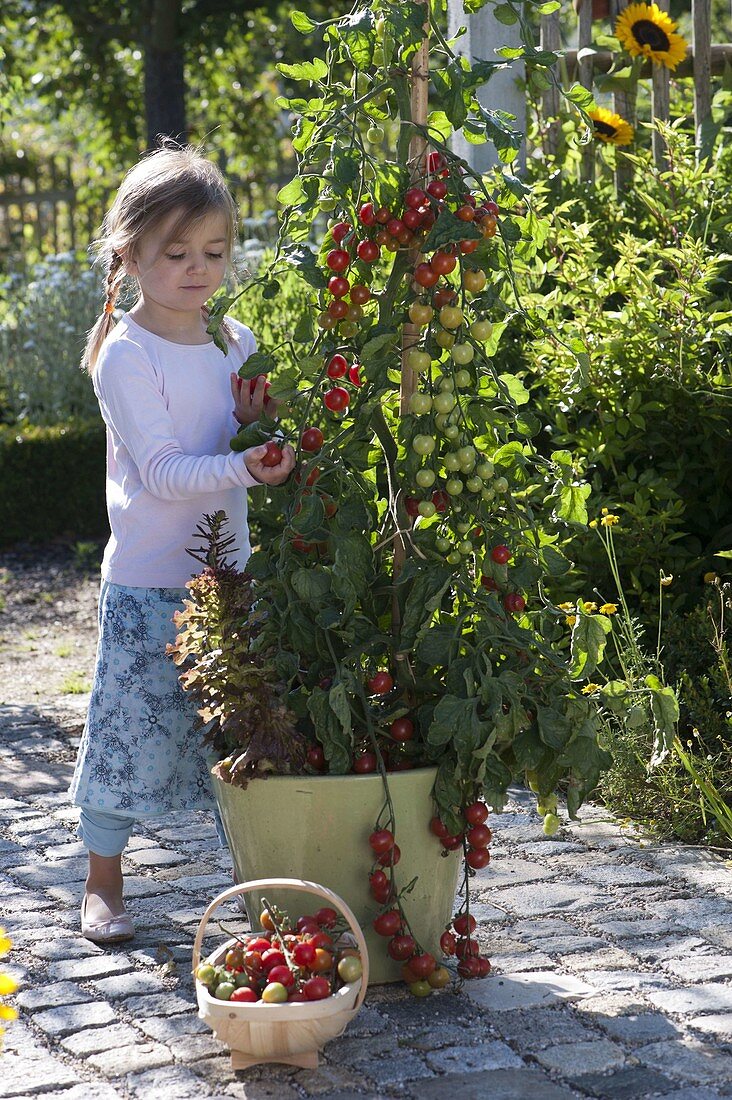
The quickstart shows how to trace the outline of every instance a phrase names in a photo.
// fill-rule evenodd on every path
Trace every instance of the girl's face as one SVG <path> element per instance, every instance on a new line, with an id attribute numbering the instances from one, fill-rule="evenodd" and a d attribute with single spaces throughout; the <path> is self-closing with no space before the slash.
<path id="1" fill-rule="evenodd" d="M 127 271 L 138 280 L 144 303 L 179 313 L 194 315 L 216 291 L 223 281 L 227 266 L 227 221 L 224 214 L 213 213 L 185 231 L 185 239 L 173 240 L 169 236 L 181 215 L 181 211 L 173 211 L 158 227 L 145 235 L 138 246 L 134 256 L 126 263 Z"/>

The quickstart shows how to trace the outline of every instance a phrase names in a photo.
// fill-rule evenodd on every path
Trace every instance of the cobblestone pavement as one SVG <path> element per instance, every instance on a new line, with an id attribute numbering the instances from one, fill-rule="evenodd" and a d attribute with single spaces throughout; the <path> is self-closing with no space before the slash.
<path id="1" fill-rule="evenodd" d="M 52 720 L 25 706 L 0 707 L 2 782 L 0 804 L 0 912 L 15 944 L 4 968 L 20 979 L 20 1019 L 8 1027 L 0 1070 L 0 1097 L 112 1100 L 122 1098 L 234 1097 L 277 1100 L 405 1097 L 423 1100 L 568 1100 L 572 1098 L 710 1100 L 732 1096 L 732 877 L 728 863 L 705 851 L 649 844 L 590 807 L 555 839 L 544 839 L 529 798 L 521 791 L 494 822 L 494 861 L 477 879 L 479 935 L 495 966 L 490 978 L 419 1002 L 395 986 L 375 988 L 344 1037 L 330 1044 L 317 1071 L 271 1066 L 233 1074 L 227 1054 L 198 1017 L 189 969 L 192 936 L 207 902 L 232 880 L 228 855 L 217 848 L 211 820 L 200 814 L 178 815 L 143 826 L 126 855 L 127 896 L 139 930 L 135 941 L 105 951 L 80 937 L 77 922 L 86 859 L 74 833 L 76 815 L 65 799 L 80 715 L 69 712 Z"/>

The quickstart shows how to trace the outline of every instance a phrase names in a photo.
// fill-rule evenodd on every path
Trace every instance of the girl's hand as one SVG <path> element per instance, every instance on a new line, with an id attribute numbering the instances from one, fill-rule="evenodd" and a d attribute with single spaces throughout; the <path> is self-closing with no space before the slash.
<path id="1" fill-rule="evenodd" d="M 234 403 L 234 416 L 241 425 L 247 425 L 253 423 L 261 418 L 263 411 L 268 417 L 275 419 L 277 412 L 277 405 L 275 401 L 265 395 L 267 379 L 263 374 L 258 376 L 253 391 L 250 385 L 250 381 L 240 378 L 237 374 L 232 372 L 230 376 L 231 390 Z"/>
<path id="2" fill-rule="evenodd" d="M 282 448 L 282 460 L 277 466 L 267 466 L 262 463 L 268 451 L 267 443 L 256 447 L 251 448 L 244 452 L 244 459 L 248 470 L 259 482 L 270 485 L 281 485 L 287 480 L 294 468 L 296 458 L 294 449 L 288 445 Z"/>

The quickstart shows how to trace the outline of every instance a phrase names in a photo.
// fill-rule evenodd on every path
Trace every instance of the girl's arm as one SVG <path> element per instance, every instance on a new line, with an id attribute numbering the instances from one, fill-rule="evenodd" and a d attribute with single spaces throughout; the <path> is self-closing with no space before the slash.
<path id="1" fill-rule="evenodd" d="M 294 456 L 289 456 L 285 467 L 263 468 L 256 454 L 261 448 L 253 448 L 250 452 L 219 455 L 191 455 L 183 452 L 151 365 L 141 350 L 125 341 L 118 341 L 110 346 L 99 363 L 95 377 L 95 387 L 104 419 L 128 451 L 138 470 L 143 485 L 148 492 L 162 500 L 183 500 L 229 488 L 252 487 L 265 480 L 272 485 L 286 479 L 294 464 Z"/>

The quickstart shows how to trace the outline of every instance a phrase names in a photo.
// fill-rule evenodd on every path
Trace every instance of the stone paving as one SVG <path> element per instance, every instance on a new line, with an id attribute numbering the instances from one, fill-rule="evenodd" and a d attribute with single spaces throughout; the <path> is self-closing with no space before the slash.
<path id="1" fill-rule="evenodd" d="M 139 931 L 134 941 L 104 950 L 79 937 L 77 916 L 85 871 L 84 851 L 74 835 L 76 813 L 65 801 L 79 721 L 51 720 L 29 707 L 0 706 L 0 748 L 3 782 L 0 788 L 0 918 L 15 942 L 4 967 L 20 980 L 19 1020 L 8 1027 L 0 1070 L 0 1097 L 76 1100 L 131 1098 L 239 1097 L 255 1100 L 418 1098 L 422 1100 L 569 1100 L 573 1098 L 707 1100 L 732 1096 L 732 876 L 726 860 L 701 850 L 649 843 L 590 806 L 555 838 L 545 840 L 528 794 L 517 790 L 506 812 L 490 822 L 494 830 L 493 861 L 475 880 L 480 939 L 494 963 L 489 978 L 420 1002 L 396 986 L 374 988 L 347 1034 L 327 1046 L 318 1070 L 271 1066 L 233 1073 L 228 1056 L 198 1017 L 189 966 L 192 938 L 205 905 L 232 880 L 228 855 L 217 847 L 213 826 L 205 814 L 176 815 L 142 826 L 126 855 L 127 897 Z M 229 926 L 238 920 L 233 908 L 225 913 Z"/>

